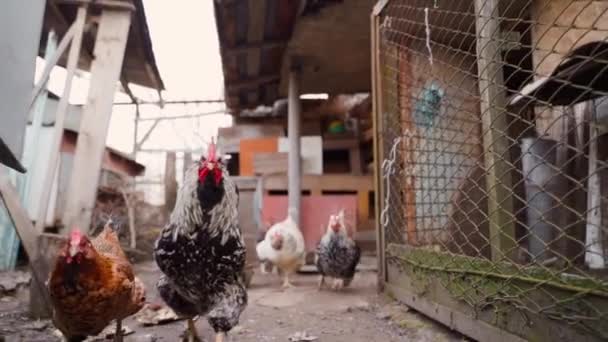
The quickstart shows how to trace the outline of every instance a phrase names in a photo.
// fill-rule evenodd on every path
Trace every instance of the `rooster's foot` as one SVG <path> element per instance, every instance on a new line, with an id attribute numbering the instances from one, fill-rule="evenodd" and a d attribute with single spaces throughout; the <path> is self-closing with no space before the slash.
<path id="1" fill-rule="evenodd" d="M 341 279 L 334 279 L 333 283 L 331 287 L 333 290 L 337 291 L 341 290 L 344 286 L 344 281 Z"/>
<path id="2" fill-rule="evenodd" d="M 204 342 L 198 335 L 193 319 L 188 319 L 187 324 L 188 322 L 187 328 L 184 332 L 182 336 L 182 342 Z"/>
<path id="3" fill-rule="evenodd" d="M 320 292 L 323 288 L 325 284 L 325 278 L 322 274 L 319 280 L 318 287 L 318 289 Z"/>
<path id="4" fill-rule="evenodd" d="M 122 322 L 121 320 L 117 320 L 116 323 L 116 329 L 114 338 L 114 342 L 122 342 L 123 340 L 123 335 Z"/>

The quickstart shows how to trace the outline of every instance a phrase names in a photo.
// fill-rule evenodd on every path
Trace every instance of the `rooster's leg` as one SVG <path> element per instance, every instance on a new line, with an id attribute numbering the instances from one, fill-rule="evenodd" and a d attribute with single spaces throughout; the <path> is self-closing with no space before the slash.
<path id="1" fill-rule="evenodd" d="M 290 283 L 289 279 L 289 275 L 288 272 L 284 272 L 284 279 L 282 287 L 284 289 L 291 288 L 295 287 Z"/>
<path id="2" fill-rule="evenodd" d="M 198 335 L 195 324 L 193 319 L 188 319 L 187 324 L 188 324 L 187 333 L 187 341 L 190 342 L 197 342 L 201 341 L 201 340 Z"/>
<path id="3" fill-rule="evenodd" d="M 122 330 L 122 322 L 119 318 L 116 322 L 116 329 L 115 333 L 114 342 L 121 342 L 123 341 Z"/>
<path id="4" fill-rule="evenodd" d="M 321 291 L 325 283 L 325 276 L 323 275 L 321 275 L 318 286 L 318 290 Z"/>
<path id="5" fill-rule="evenodd" d="M 216 334 L 216 337 L 215 342 L 224 342 L 225 338 L 225 334 L 224 332 L 220 332 Z"/>

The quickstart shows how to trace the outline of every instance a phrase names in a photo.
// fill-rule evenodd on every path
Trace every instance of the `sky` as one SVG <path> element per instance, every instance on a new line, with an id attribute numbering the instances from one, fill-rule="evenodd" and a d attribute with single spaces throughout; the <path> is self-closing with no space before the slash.
<path id="1" fill-rule="evenodd" d="M 223 80 L 220 55 L 212 1 L 204 0 L 145 0 L 144 4 L 157 65 L 167 89 L 163 94 L 164 100 L 223 99 Z M 230 115 L 218 114 L 203 117 L 199 119 L 169 120 L 160 123 L 142 147 L 148 149 L 184 149 L 201 150 L 210 140 L 211 136 L 216 134 L 218 127 L 231 125 L 232 121 Z M 127 153 L 132 153 L 134 128 L 134 106 L 114 106 L 107 141 L 107 145 Z M 167 105 L 162 110 L 156 105 L 141 106 L 140 113 L 141 118 L 190 114 L 224 110 L 224 104 L 213 104 L 209 105 Z M 164 155 L 153 153 L 139 153 L 137 161 L 146 165 L 146 180 L 160 180 L 164 169 Z M 90 75 L 86 72 L 79 72 L 73 83 L 70 104 L 85 104 L 88 91 L 88 82 Z M 55 67 L 49 81 L 49 89 L 57 94 L 62 95 L 66 69 Z M 156 92 L 142 87 L 132 86 L 133 93 L 138 97 L 145 100 L 158 100 Z M 140 122 L 138 135 L 140 139 L 152 124 L 152 121 Z M 159 187 L 149 186 L 146 192 L 153 191 L 151 202 L 158 202 Z M 37 61 L 36 80 L 40 77 L 45 64 L 40 57 Z M 117 93 L 114 102 L 128 102 L 129 98 L 125 94 Z"/>

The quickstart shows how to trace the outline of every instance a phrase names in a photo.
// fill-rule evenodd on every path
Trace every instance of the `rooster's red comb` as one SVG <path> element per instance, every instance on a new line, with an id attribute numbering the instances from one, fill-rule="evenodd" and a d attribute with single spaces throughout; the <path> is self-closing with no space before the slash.
<path id="1" fill-rule="evenodd" d="M 213 136 L 211 139 L 211 142 L 208 147 L 207 156 L 207 160 L 215 160 L 216 158 L 216 147 L 215 142 Z"/>

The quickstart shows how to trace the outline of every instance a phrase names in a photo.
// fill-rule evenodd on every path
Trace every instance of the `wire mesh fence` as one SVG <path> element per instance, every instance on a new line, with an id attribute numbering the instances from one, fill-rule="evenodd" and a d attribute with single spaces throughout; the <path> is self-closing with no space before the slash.
<path id="1" fill-rule="evenodd" d="M 432 274 L 452 296 L 468 306 L 473 316 L 491 310 L 494 323 L 523 337 L 544 319 L 573 330 L 573 335 L 608 340 L 608 100 L 608 1 L 546 0 L 390 0 L 379 15 L 378 72 L 381 191 L 381 222 L 389 265 L 398 265 L 414 279 L 421 294 L 429 289 L 428 279 Z"/>

